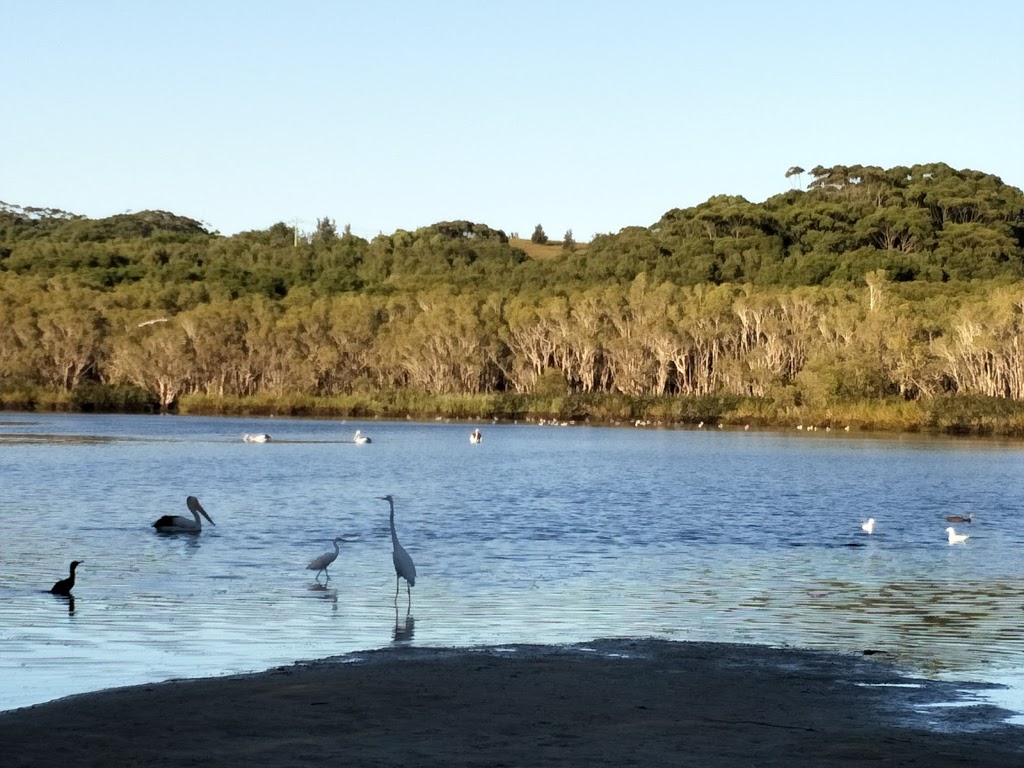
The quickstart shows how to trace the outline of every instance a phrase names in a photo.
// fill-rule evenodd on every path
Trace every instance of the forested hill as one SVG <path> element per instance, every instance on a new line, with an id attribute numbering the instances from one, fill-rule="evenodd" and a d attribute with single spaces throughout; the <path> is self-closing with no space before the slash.
<path id="1" fill-rule="evenodd" d="M 609 283 L 626 284 L 644 272 L 649 280 L 684 285 L 735 283 L 768 286 L 832 285 L 861 280 L 866 273 L 883 269 L 889 280 L 934 282 L 1024 277 L 1024 193 L 989 174 L 933 164 L 885 169 L 869 166 L 793 168 L 779 181 L 795 187 L 760 203 L 722 194 L 694 207 L 667 211 L 655 225 L 628 227 L 616 234 L 596 235 L 587 248 L 567 243 L 548 259 L 531 258 L 501 231 L 467 221 L 442 222 L 412 231 L 401 230 L 367 240 L 337 230 L 331 218 L 320 219 L 316 231 L 299 236 L 284 223 L 223 238 L 194 220 L 155 210 L 93 220 L 51 209 L 27 209 L 0 203 L 0 271 L 47 278 L 62 274 L 77 283 L 105 290 L 129 282 L 203 283 L 209 292 L 238 296 L 254 293 L 281 299 L 297 286 L 309 286 L 317 294 L 351 291 L 381 292 L 434 286 L 555 293 Z"/>
<path id="2" fill-rule="evenodd" d="M 363 415 L 448 414 L 620 419 L 654 416 L 668 420 L 837 421 L 840 408 L 872 404 L 847 422 L 876 426 L 882 406 L 904 427 L 934 426 L 1024 434 L 1024 350 L 1024 194 L 993 175 L 935 164 L 885 169 L 870 167 L 790 168 L 779 183 L 792 188 L 758 204 L 733 196 L 716 196 L 695 207 L 668 211 L 654 224 L 596 236 L 588 243 L 545 242 L 542 226 L 526 241 L 479 222 L 449 221 L 363 240 L 325 216 L 309 234 L 282 224 L 225 237 L 194 220 L 156 210 L 92 220 L 63 211 L 0 204 L 0 407 L 229 408 Z M 988 409 L 992 403 L 1003 409 L 998 427 Z M 407 398 L 424 396 L 415 410 Z"/>

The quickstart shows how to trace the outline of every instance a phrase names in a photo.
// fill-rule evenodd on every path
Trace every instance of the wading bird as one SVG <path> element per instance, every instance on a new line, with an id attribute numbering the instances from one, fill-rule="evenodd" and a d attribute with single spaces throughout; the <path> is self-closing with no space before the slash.
<path id="1" fill-rule="evenodd" d="M 264 433 L 252 434 L 246 433 L 243 437 L 243 442 L 258 443 L 265 443 L 270 441 L 271 439 L 270 435 Z"/>
<path id="2" fill-rule="evenodd" d="M 389 502 L 390 508 L 390 528 L 393 545 L 393 562 L 396 574 L 396 589 L 395 598 L 396 604 L 400 585 L 400 579 L 404 578 L 407 582 L 408 602 L 408 611 L 411 612 L 411 587 L 415 585 L 416 571 L 412 558 L 401 545 L 397 536 L 394 520 L 394 507 L 393 498 L 390 494 L 380 498 Z"/>
<path id="3" fill-rule="evenodd" d="M 335 537 L 333 540 L 334 551 L 325 553 L 308 562 L 307 569 L 317 571 L 316 580 L 319 584 L 320 571 L 326 575 L 325 585 L 330 579 L 328 566 L 334 562 L 340 553 L 339 543 L 344 540 L 340 537 Z"/>
<path id="4" fill-rule="evenodd" d="M 357 430 L 354 435 L 354 442 L 361 445 L 364 444 L 373 443 L 370 437 L 362 435 L 360 430 Z"/>
<path id="5" fill-rule="evenodd" d="M 960 523 L 971 523 L 973 518 L 973 511 L 966 516 L 956 515 L 947 516 L 946 519 L 947 522 Z"/>
<path id="6" fill-rule="evenodd" d="M 195 496 L 187 496 L 187 508 L 192 512 L 194 520 L 181 516 L 165 515 L 153 523 L 153 527 L 159 532 L 177 533 L 175 532 L 200 533 L 202 526 L 200 515 L 213 525 L 215 524 Z"/>
<path id="7" fill-rule="evenodd" d="M 85 561 L 74 560 L 70 564 L 70 572 L 68 578 L 57 581 L 50 590 L 51 594 L 65 596 L 71 596 L 71 591 L 75 584 L 76 572 L 76 568 Z"/>
<path id="8" fill-rule="evenodd" d="M 870 517 L 867 521 L 863 522 L 861 526 L 862 530 L 868 534 L 872 534 L 875 526 L 875 519 Z"/>
<path id="9" fill-rule="evenodd" d="M 951 526 L 945 529 L 948 535 L 948 540 L 949 544 L 964 543 L 970 536 L 966 534 L 957 534 L 954 528 Z"/>

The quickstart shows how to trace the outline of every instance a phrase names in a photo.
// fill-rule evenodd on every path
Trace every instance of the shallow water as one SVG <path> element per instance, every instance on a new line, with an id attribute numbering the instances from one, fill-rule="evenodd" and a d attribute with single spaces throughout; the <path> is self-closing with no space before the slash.
<path id="1" fill-rule="evenodd" d="M 0 567 L 0 710 L 85 691 L 163 679 L 259 670 L 287 662 L 403 643 L 427 646 L 578 642 L 597 637 L 653 637 L 797 646 L 843 652 L 884 651 L 884 658 L 929 676 L 1007 683 L 995 702 L 1024 714 L 1024 525 L 1019 510 L 1024 450 L 1015 442 L 838 434 L 485 425 L 483 443 L 470 445 L 467 424 L 171 417 L 0 414 L 0 515 L 5 527 Z M 404 584 L 396 606 L 386 494 L 394 494 L 399 535 L 419 573 L 409 618 Z M 163 514 L 185 514 L 188 494 L 197 495 L 215 522 L 199 535 L 157 535 L 150 523 Z M 347 537 L 326 589 L 303 567 L 338 535 Z M 74 559 L 84 560 L 72 601 L 45 592 Z M 965 545 L 947 545 L 945 515 L 976 513 Z M 245 432 L 270 432 L 267 444 L 243 443 Z M 874 535 L 861 533 L 860 522 L 870 516 L 878 520 Z M 374 440 L 367 446 L 351 442 L 357 427 Z"/>

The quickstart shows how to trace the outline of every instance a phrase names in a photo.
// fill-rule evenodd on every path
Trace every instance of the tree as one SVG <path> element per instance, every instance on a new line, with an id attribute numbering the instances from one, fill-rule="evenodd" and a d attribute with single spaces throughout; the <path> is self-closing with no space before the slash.
<path id="1" fill-rule="evenodd" d="M 563 244 L 562 246 L 563 250 L 570 252 L 575 252 L 576 244 L 573 238 L 572 230 L 568 228 L 563 238 Z"/>
<path id="2" fill-rule="evenodd" d="M 545 233 L 541 224 L 537 224 L 531 237 L 531 241 L 536 244 L 546 244 L 548 241 L 548 237 Z"/>
<path id="3" fill-rule="evenodd" d="M 327 217 L 317 219 L 316 229 L 313 235 L 314 242 L 321 242 L 325 244 L 330 244 L 339 238 L 334 220 Z"/>

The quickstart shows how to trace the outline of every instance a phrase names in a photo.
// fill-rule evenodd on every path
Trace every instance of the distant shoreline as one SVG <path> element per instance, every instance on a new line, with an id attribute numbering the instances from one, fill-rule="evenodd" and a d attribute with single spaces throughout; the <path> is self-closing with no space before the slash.
<path id="1" fill-rule="evenodd" d="M 1002 710 L 986 705 L 938 707 L 933 705 L 963 701 L 965 684 L 908 679 L 884 664 L 826 653 L 739 645 L 641 640 L 602 640 L 570 646 L 507 646 L 473 649 L 395 648 L 297 664 L 257 674 L 143 685 L 75 696 L 0 714 L 0 752 L 7 767 L 51 764 L 176 766 L 193 764 L 295 766 L 319 764 L 450 766 L 506 765 L 698 765 L 711 768 L 748 764 L 816 768 L 898 765 L 1018 767 L 1024 760 L 1024 728 L 1004 723 Z"/>
<path id="2" fill-rule="evenodd" d="M 634 397 L 601 393 L 544 396 L 501 393 L 485 395 L 430 395 L 405 390 L 332 397 L 291 396 L 238 398 L 190 395 L 183 397 L 170 414 L 254 418 L 284 417 L 362 421 L 382 420 L 426 422 L 443 421 L 472 424 L 523 423 L 568 426 L 576 425 L 692 429 L 736 429 L 823 432 L 914 434 L 1024 439 L 1024 402 L 959 395 L 910 401 L 891 399 L 838 402 L 822 406 L 784 406 L 766 398 L 706 397 Z M 67 393 L 0 394 L 0 412 L 154 414 L 160 409 L 105 400 L 101 392 L 94 400 L 69 399 Z"/>

